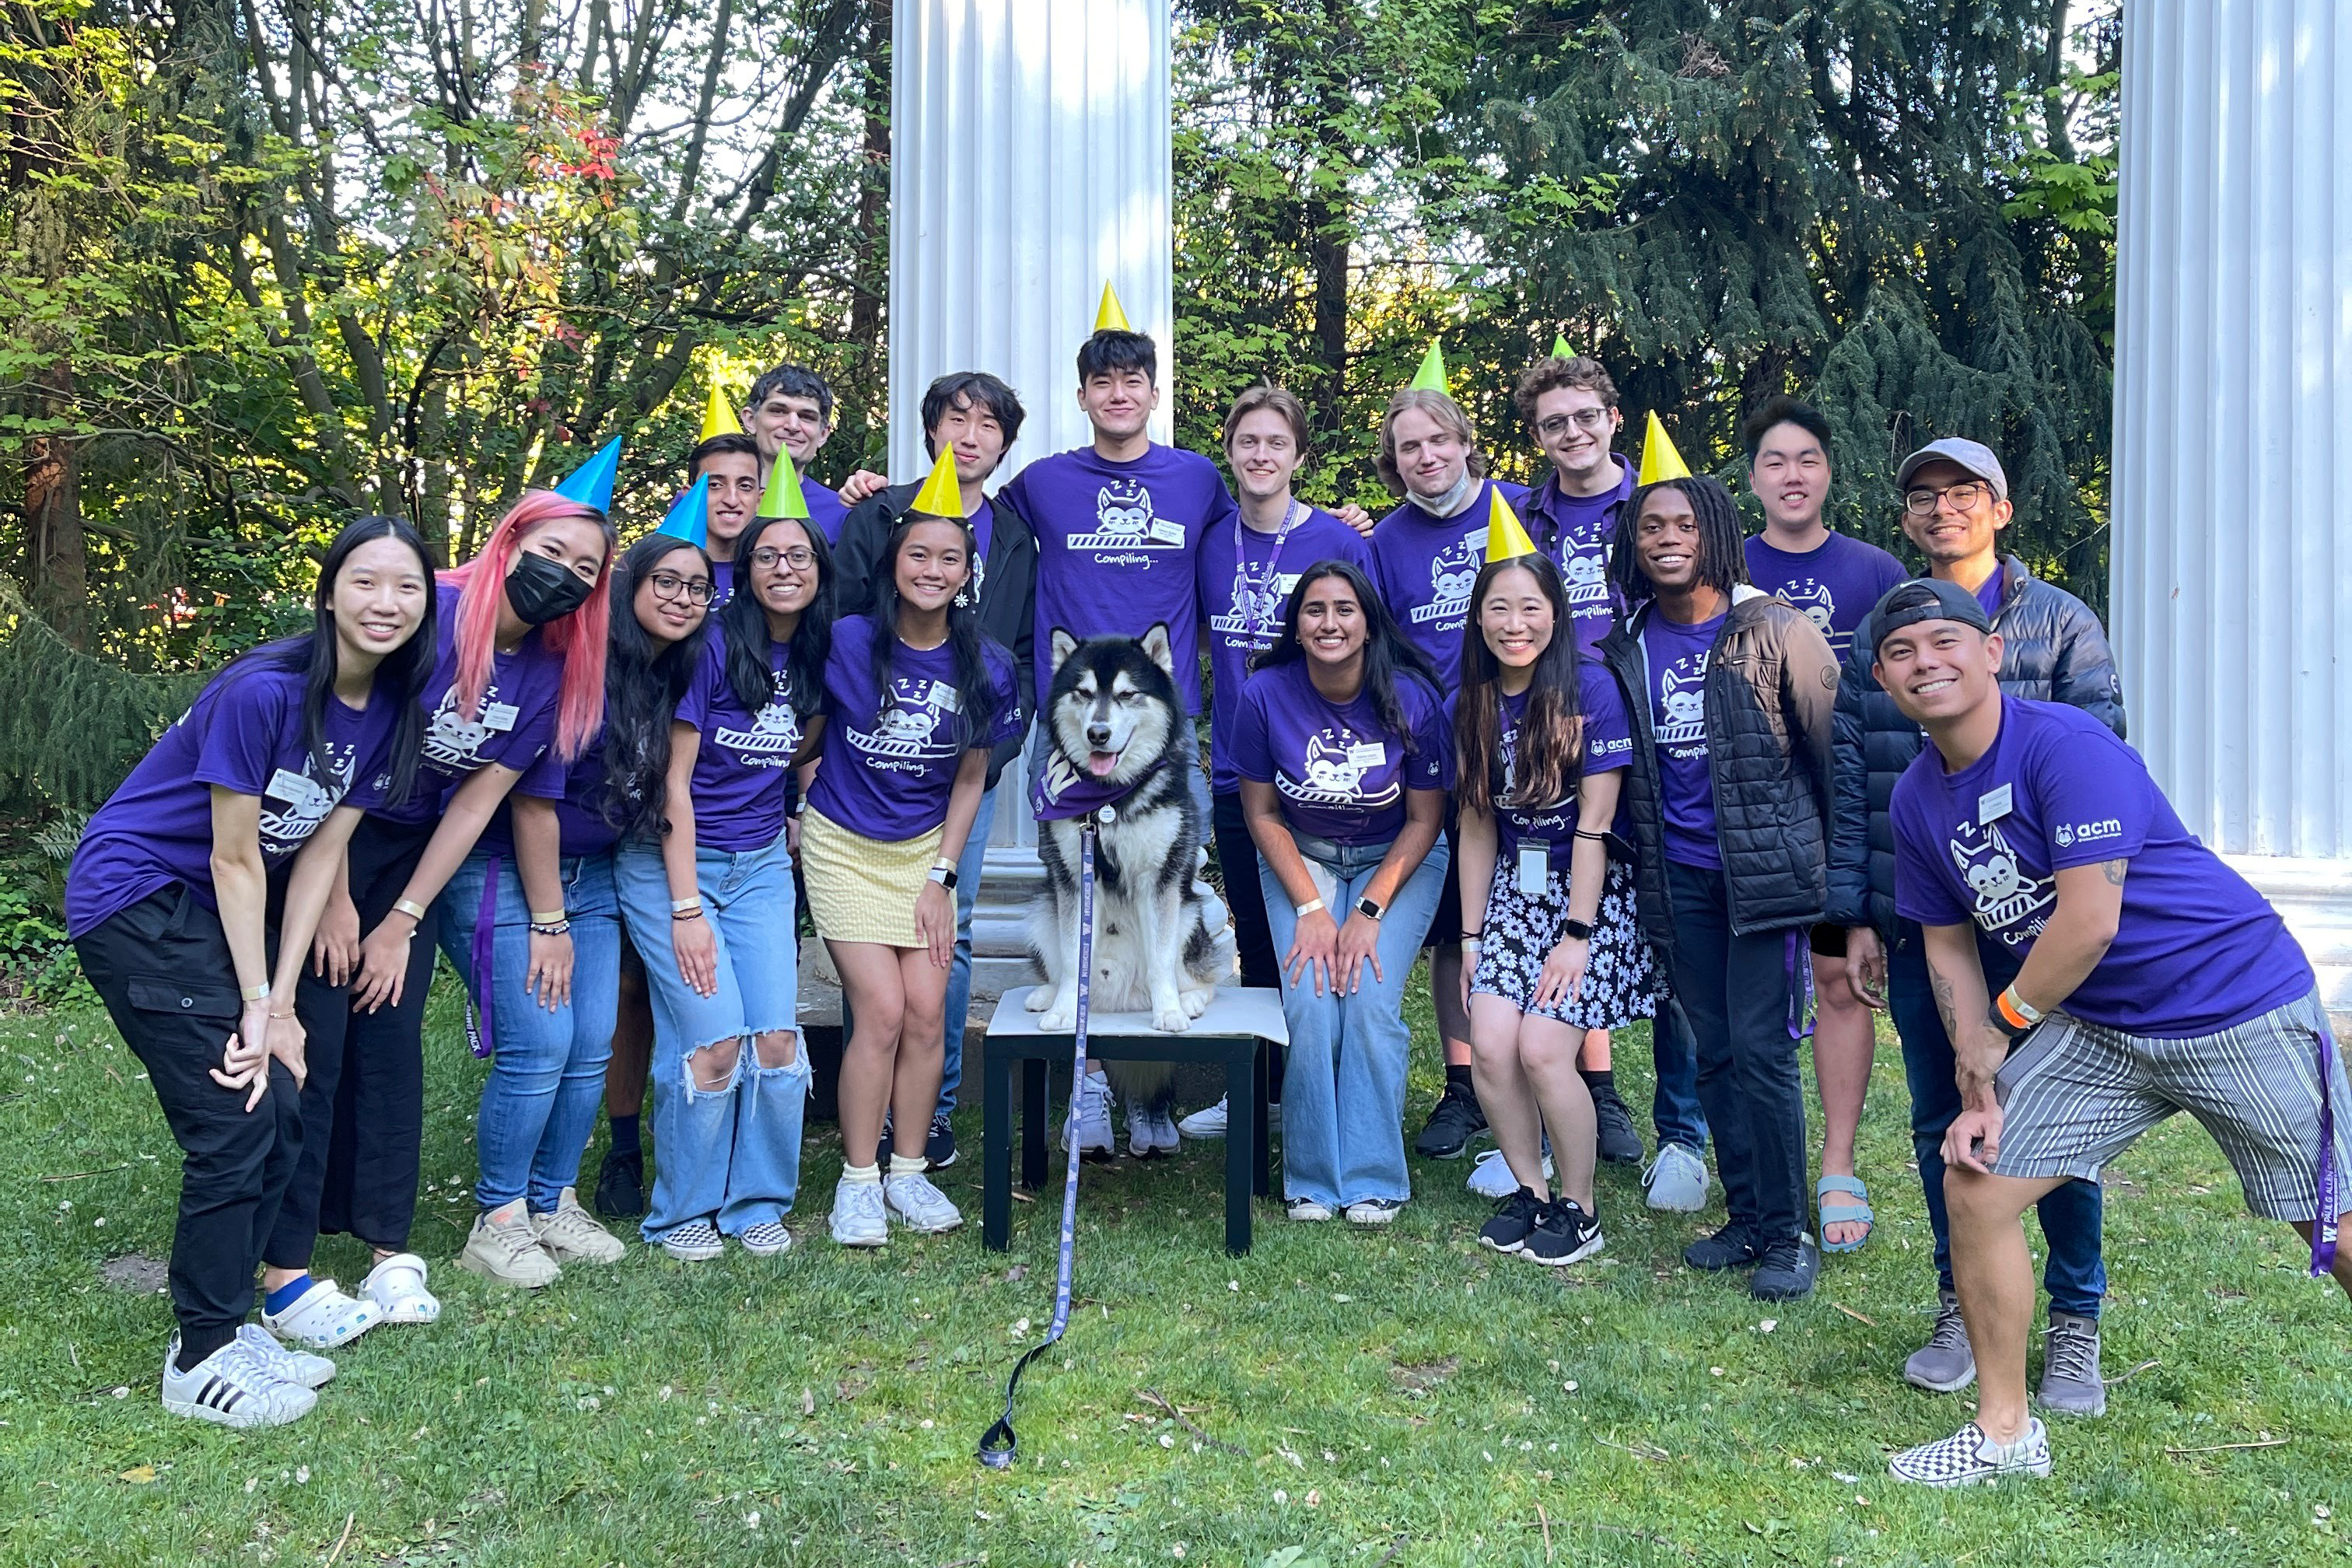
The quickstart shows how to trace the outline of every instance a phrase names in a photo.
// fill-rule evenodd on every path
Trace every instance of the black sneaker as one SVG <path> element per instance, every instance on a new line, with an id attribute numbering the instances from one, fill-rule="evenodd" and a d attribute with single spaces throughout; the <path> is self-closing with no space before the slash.
<path id="1" fill-rule="evenodd" d="M 1471 1139 L 1487 1131 L 1487 1122 L 1473 1090 L 1450 1080 L 1414 1143 L 1415 1152 L 1428 1159 L 1455 1159 L 1464 1153 Z"/>
<path id="2" fill-rule="evenodd" d="M 1811 1237 L 1801 1236 L 1772 1243 L 1764 1249 L 1750 1280 L 1750 1294 L 1757 1299 L 1771 1300 L 1791 1300 L 1808 1295 L 1814 1289 L 1819 1266 L 1819 1251 Z"/>
<path id="3" fill-rule="evenodd" d="M 600 1167 L 592 1202 L 598 1214 L 608 1219 L 626 1219 L 645 1215 L 643 1152 L 623 1154 L 608 1152 Z"/>
<path id="4" fill-rule="evenodd" d="M 1521 1251 L 1545 1207 L 1545 1202 L 1530 1190 L 1521 1186 L 1499 1202 L 1495 1215 L 1481 1228 L 1477 1235 L 1478 1244 L 1496 1251 L 1507 1254 Z"/>
<path id="5" fill-rule="evenodd" d="M 1612 1082 L 1597 1086 L 1592 1092 L 1596 1119 L 1597 1152 L 1601 1162 L 1639 1164 L 1644 1158 L 1644 1148 L 1628 1109 Z"/>
<path id="6" fill-rule="evenodd" d="M 1520 1254 L 1535 1263 L 1549 1267 L 1571 1265 L 1601 1250 L 1605 1243 L 1596 1216 L 1589 1215 L 1573 1201 L 1561 1198 L 1545 1205 Z"/>
<path id="7" fill-rule="evenodd" d="M 1733 1222 L 1714 1234 L 1692 1242 L 1683 1252 L 1684 1260 L 1689 1267 L 1705 1271 L 1718 1271 L 1728 1268 L 1752 1267 L 1759 1262 L 1763 1255 L 1762 1250 L 1745 1229 Z"/>
<path id="8" fill-rule="evenodd" d="M 958 1154 L 956 1141 L 948 1114 L 942 1111 L 935 1114 L 930 1126 L 925 1150 L 928 1172 L 938 1172 L 954 1164 Z"/>

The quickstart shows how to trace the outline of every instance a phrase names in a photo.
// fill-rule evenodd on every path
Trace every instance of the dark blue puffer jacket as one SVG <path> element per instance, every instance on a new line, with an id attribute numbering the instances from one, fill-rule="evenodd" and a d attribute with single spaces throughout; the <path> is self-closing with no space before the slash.
<path id="1" fill-rule="evenodd" d="M 1838 690 L 1834 719 L 1835 811 L 1830 847 L 1828 921 L 1851 927 L 1869 922 L 1887 935 L 1894 928 L 1895 843 L 1889 807 L 1895 783 L 1926 744 L 1925 732 L 1904 716 L 1872 675 L 1873 653 L 1857 643 L 1849 653 Z M 2035 578 L 2017 557 L 2002 561 L 2003 589 L 1994 628 L 2005 639 L 2000 686 L 2008 695 L 2080 706 L 2126 739 L 2126 711 L 2113 654 L 2095 614 L 2063 587 Z"/>

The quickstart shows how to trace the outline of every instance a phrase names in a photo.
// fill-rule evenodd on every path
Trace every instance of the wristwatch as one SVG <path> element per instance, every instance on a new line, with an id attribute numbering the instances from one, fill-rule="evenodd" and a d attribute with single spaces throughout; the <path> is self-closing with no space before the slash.
<path id="1" fill-rule="evenodd" d="M 953 863 L 942 861 L 934 864 L 928 873 L 929 879 L 947 890 L 953 891 L 958 882 L 957 869 Z"/>
<path id="2" fill-rule="evenodd" d="M 1593 928 L 1589 923 L 1570 918 L 1562 921 L 1562 930 L 1568 937 L 1580 941 L 1590 941 Z"/>
<path id="3" fill-rule="evenodd" d="M 1368 896 L 1360 900 L 1356 907 L 1357 912 L 1370 920 L 1378 921 L 1383 918 L 1384 907 L 1378 901 Z"/>

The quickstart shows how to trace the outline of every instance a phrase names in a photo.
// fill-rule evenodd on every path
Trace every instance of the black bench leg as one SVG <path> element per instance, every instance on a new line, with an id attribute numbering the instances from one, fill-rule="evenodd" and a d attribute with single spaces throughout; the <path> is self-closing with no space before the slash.
<path id="1" fill-rule="evenodd" d="M 988 1250 L 1003 1252 L 1008 1247 L 1011 1173 L 1012 1061 L 1007 1054 L 983 1045 L 983 1246 Z"/>
<path id="2" fill-rule="evenodd" d="M 1250 1122 L 1253 1131 L 1255 1163 L 1253 1175 L 1253 1192 L 1261 1198 L 1269 1194 L 1270 1131 L 1269 1118 L 1273 1054 L 1277 1047 L 1265 1039 L 1258 1039 L 1253 1056 L 1253 1088 Z"/>
<path id="3" fill-rule="evenodd" d="M 1226 1196 L 1226 1249 L 1234 1255 L 1247 1254 L 1252 1245 L 1252 1202 L 1255 1173 L 1257 1191 L 1263 1191 L 1264 1166 L 1257 1138 L 1243 1130 L 1252 1125 L 1236 1118 L 1234 1109 L 1251 1101 L 1255 1076 L 1255 1052 L 1229 1054 L 1225 1063 L 1228 1124 L 1225 1180 Z"/>
<path id="4" fill-rule="evenodd" d="M 1023 1080 L 1022 1185 L 1032 1192 L 1042 1190 L 1047 1179 L 1047 1140 L 1046 1136 L 1047 1063 L 1040 1057 L 1023 1058 Z"/>

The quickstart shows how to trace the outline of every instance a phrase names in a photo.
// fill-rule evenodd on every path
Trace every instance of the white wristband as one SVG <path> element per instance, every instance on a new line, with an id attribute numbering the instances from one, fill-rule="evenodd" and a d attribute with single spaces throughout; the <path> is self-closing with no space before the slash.
<path id="1" fill-rule="evenodd" d="M 1324 910 L 1327 907 L 1325 901 L 1319 897 L 1296 907 L 1295 917 L 1302 919 L 1312 913 Z"/>

